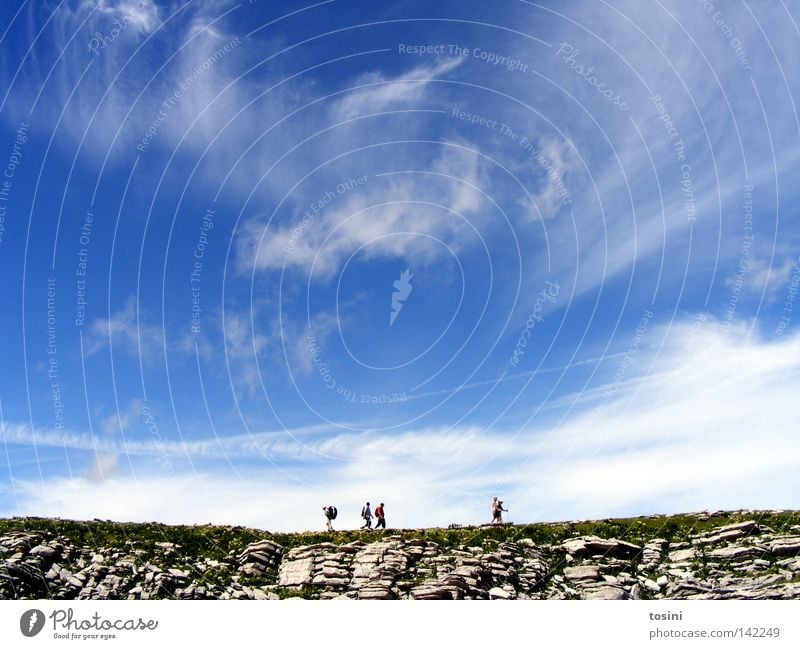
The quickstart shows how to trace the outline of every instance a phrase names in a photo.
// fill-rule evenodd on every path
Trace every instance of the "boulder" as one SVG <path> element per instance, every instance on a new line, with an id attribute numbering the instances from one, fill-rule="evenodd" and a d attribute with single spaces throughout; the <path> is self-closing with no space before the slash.
<path id="1" fill-rule="evenodd" d="M 796 536 L 791 536 L 774 540 L 770 546 L 770 551 L 777 556 L 795 556 L 800 554 L 800 537 Z"/>
<path id="2" fill-rule="evenodd" d="M 515 595 L 511 594 L 502 588 L 498 587 L 492 587 L 488 592 L 489 598 L 495 600 L 499 599 L 504 600 L 515 599 Z"/>
<path id="3" fill-rule="evenodd" d="M 637 555 L 643 551 L 641 547 L 627 542 L 616 539 L 604 539 L 594 536 L 584 536 L 570 539 L 562 543 L 560 548 L 571 555 L 577 557 L 589 555 L 601 555 L 605 556 L 629 558 Z"/>
<path id="4" fill-rule="evenodd" d="M 595 565 L 580 565 L 578 566 L 572 566 L 564 568 L 564 577 L 571 581 L 600 580 L 601 577 L 599 567 Z"/>
<path id="5" fill-rule="evenodd" d="M 761 556 L 765 553 L 765 549 L 752 546 L 738 546 L 734 545 L 715 549 L 707 553 L 708 558 L 725 560 L 729 561 Z"/>
<path id="6" fill-rule="evenodd" d="M 313 556 L 301 559 L 293 560 L 286 560 L 281 563 L 278 579 L 278 585 L 286 587 L 297 587 L 311 583 L 314 561 Z"/>
<path id="7" fill-rule="evenodd" d="M 592 600 L 621 600 L 629 598 L 627 592 L 621 587 L 615 585 L 605 584 L 584 588 L 581 594 L 581 599 Z"/>

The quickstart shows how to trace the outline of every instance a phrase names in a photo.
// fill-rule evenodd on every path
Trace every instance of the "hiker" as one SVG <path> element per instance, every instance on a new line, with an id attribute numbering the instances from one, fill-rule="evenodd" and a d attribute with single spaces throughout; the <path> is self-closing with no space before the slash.
<path id="1" fill-rule="evenodd" d="M 496 497 L 494 497 L 492 503 L 492 524 L 503 524 L 502 517 L 502 511 L 509 511 L 503 507 L 503 502 Z"/>
<path id="2" fill-rule="evenodd" d="M 380 505 L 376 508 L 375 513 L 376 518 L 377 516 L 377 522 L 375 527 L 376 531 L 379 527 L 386 529 L 385 517 L 384 510 L 384 503 L 380 503 Z"/>
<path id="3" fill-rule="evenodd" d="M 336 507 L 331 505 L 322 507 L 325 516 L 326 522 L 326 530 L 330 532 L 334 531 L 333 527 L 332 522 L 338 516 L 338 511 Z"/>
<path id="4" fill-rule="evenodd" d="M 372 522 L 372 513 L 370 503 L 366 501 L 366 505 L 362 509 L 361 515 L 365 522 L 360 529 L 371 529 Z"/>

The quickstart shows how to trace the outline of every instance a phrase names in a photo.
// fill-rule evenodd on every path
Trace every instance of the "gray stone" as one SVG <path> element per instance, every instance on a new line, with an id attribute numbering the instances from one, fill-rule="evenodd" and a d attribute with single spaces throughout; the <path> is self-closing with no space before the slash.
<path id="1" fill-rule="evenodd" d="M 642 585 L 647 589 L 653 592 L 660 592 L 661 588 L 658 583 L 649 578 L 644 580 Z"/>
<path id="2" fill-rule="evenodd" d="M 734 531 L 739 531 L 747 533 L 758 531 L 758 526 L 755 520 L 751 520 L 719 527 L 714 529 L 713 532 L 719 534 Z"/>
<path id="3" fill-rule="evenodd" d="M 281 565 L 279 572 L 278 582 L 280 586 L 291 587 L 301 586 L 306 584 L 310 584 L 312 579 L 312 571 L 314 564 L 314 560 L 312 556 L 307 558 L 290 561 L 284 561 Z"/>
<path id="4" fill-rule="evenodd" d="M 61 550 L 50 546 L 42 544 L 43 545 L 38 545 L 30 549 L 29 554 L 33 556 L 37 556 L 46 559 L 53 559 L 61 555 Z"/>
<path id="5" fill-rule="evenodd" d="M 391 589 L 386 587 L 374 587 L 370 586 L 358 590 L 358 599 L 389 600 L 396 599 L 395 595 Z"/>
<path id="6" fill-rule="evenodd" d="M 777 556 L 795 556 L 800 554 L 800 537 L 796 536 L 791 537 L 784 537 L 773 541 L 770 546 L 770 551 Z"/>
<path id="7" fill-rule="evenodd" d="M 636 545 L 616 539 L 604 539 L 594 536 L 585 536 L 566 540 L 560 547 L 565 551 L 574 556 L 597 555 L 620 557 L 629 557 L 634 556 L 640 553 L 642 548 Z"/>
<path id="8" fill-rule="evenodd" d="M 492 587 L 488 592 L 490 599 L 496 599 L 507 600 L 516 598 L 512 594 L 499 587 Z"/>
<path id="9" fill-rule="evenodd" d="M 589 587 L 584 589 L 581 594 L 582 599 L 601 600 L 620 600 L 627 599 L 627 594 L 625 590 L 618 586 L 607 584 L 600 585 Z"/>
<path id="10" fill-rule="evenodd" d="M 349 580 L 345 578 L 330 578 L 322 574 L 315 576 L 312 580 L 312 584 L 332 588 L 340 588 L 345 587 L 349 584 Z"/>
<path id="11" fill-rule="evenodd" d="M 239 568 L 239 572 L 244 575 L 248 577 L 261 577 L 268 574 L 261 563 L 245 563 Z"/>
<path id="12" fill-rule="evenodd" d="M 600 580 L 600 571 L 598 566 L 594 565 L 581 565 L 579 566 L 572 566 L 564 568 L 564 577 L 570 581 L 593 580 Z"/>
<path id="13" fill-rule="evenodd" d="M 736 560 L 760 556 L 764 554 L 764 549 L 760 549 L 752 546 L 727 546 L 729 547 L 718 548 L 713 550 L 707 554 L 708 557 L 718 559 L 729 560 Z"/>
<path id="14" fill-rule="evenodd" d="M 697 554 L 697 550 L 693 548 L 689 548 L 684 550 L 676 550 L 669 553 L 669 558 L 670 562 L 677 563 L 686 562 L 691 561 L 696 558 Z"/>
<path id="15" fill-rule="evenodd" d="M 423 586 L 411 589 L 411 598 L 421 600 L 440 599 L 454 599 L 452 591 L 446 588 L 438 586 Z"/>

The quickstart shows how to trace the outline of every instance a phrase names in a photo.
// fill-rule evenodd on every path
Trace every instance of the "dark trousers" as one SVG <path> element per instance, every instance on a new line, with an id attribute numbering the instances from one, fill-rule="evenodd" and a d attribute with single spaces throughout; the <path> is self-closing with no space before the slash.
<path id="1" fill-rule="evenodd" d="M 386 525 L 385 518 L 377 518 L 377 522 L 375 526 L 375 529 L 381 527 L 385 529 Z"/>

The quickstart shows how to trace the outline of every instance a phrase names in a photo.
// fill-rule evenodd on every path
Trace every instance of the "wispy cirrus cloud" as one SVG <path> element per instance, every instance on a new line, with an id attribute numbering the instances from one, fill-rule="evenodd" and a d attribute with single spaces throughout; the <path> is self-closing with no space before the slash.
<path id="1" fill-rule="evenodd" d="M 416 106 L 427 97 L 430 84 L 460 66 L 464 59 L 460 57 L 452 57 L 430 64 L 420 65 L 396 76 L 388 76 L 380 72 L 369 72 L 358 77 L 353 84 L 353 89 L 337 102 L 333 110 L 333 122 L 343 122 L 352 118 L 407 106 Z"/>
<path id="2" fill-rule="evenodd" d="M 604 386 L 566 400 L 571 415 L 545 428 L 529 423 L 517 429 L 493 430 L 466 426 L 385 433 L 332 432 L 324 426 L 216 438 L 166 442 L 128 441 L 125 448 L 81 434 L 33 433 L 22 426 L 5 425 L 5 443 L 32 443 L 101 452 L 126 452 L 143 459 L 161 453 L 179 460 L 192 459 L 197 474 L 180 473 L 175 477 L 194 506 L 186 516 L 297 529 L 316 526 L 314 500 L 335 498 L 355 503 L 374 494 L 392 504 L 396 525 L 442 525 L 454 517 L 475 522 L 482 520 L 485 502 L 495 491 L 504 494 L 518 521 L 620 515 L 654 510 L 673 512 L 725 507 L 796 506 L 798 449 L 794 441 L 797 421 L 793 397 L 800 385 L 800 374 L 794 361 L 800 351 L 800 334 L 772 341 L 749 337 L 745 327 L 726 329 L 713 320 L 701 325 L 683 322 L 652 331 L 652 341 L 612 398 L 598 400 Z M 116 475 L 105 491 L 87 479 L 52 479 L 41 492 L 35 484 L 20 482 L 16 487 L 23 511 L 48 513 L 57 494 L 88 495 L 69 499 L 68 515 L 160 518 L 183 522 L 157 498 L 148 507 L 139 496 L 118 501 L 120 491 L 134 478 Z M 286 474 L 295 484 L 279 490 L 290 502 L 256 512 L 246 504 L 253 485 L 276 488 L 279 474 Z M 241 462 L 242 482 L 201 462 L 224 458 Z M 212 498 L 205 505 L 187 493 L 193 484 L 223 494 L 227 512 Z M 255 478 L 247 462 L 269 460 L 275 468 Z M 164 479 L 146 471 L 136 478 L 153 488 Z M 782 450 L 764 454 L 764 448 Z"/>
<path id="3" fill-rule="evenodd" d="M 437 239 L 457 250 L 475 236 L 468 220 L 479 215 L 486 202 L 479 189 L 486 175 L 485 163 L 477 151 L 456 142 L 448 142 L 435 160 L 421 169 L 411 169 L 412 173 L 368 178 L 364 184 L 342 198 L 343 203 L 317 214 L 309 211 L 284 225 L 265 224 L 262 219 L 249 220 L 239 231 L 236 239 L 237 261 L 240 271 L 298 268 L 307 272 L 313 270 L 323 277 L 330 277 L 340 266 L 343 259 L 361 248 L 367 256 L 402 256 L 413 250 L 417 260 L 431 259 L 442 252 Z"/>
<path id="4" fill-rule="evenodd" d="M 88 325 L 85 340 L 85 351 L 87 355 L 92 355 L 110 346 L 113 351 L 139 355 L 144 359 L 151 360 L 164 350 L 165 343 L 161 327 L 151 322 L 144 314 L 140 313 L 140 308 L 134 296 L 129 296 L 119 310 L 110 313 L 108 317 L 95 319 Z"/>

